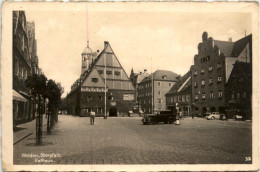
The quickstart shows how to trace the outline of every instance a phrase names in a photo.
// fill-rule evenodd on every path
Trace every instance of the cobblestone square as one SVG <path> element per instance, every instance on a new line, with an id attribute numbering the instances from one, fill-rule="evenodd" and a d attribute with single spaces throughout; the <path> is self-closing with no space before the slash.
<path id="1" fill-rule="evenodd" d="M 243 121 L 231 121 L 209 120 L 198 118 L 193 119 L 187 118 L 181 120 L 181 125 L 168 124 L 142 125 L 140 117 L 111 117 L 107 119 L 99 118 L 95 118 L 95 125 L 90 125 L 90 118 L 65 115 L 60 115 L 58 122 L 53 130 L 51 135 L 47 135 L 45 130 L 43 134 L 43 144 L 39 146 L 35 145 L 35 134 L 30 135 L 14 145 L 14 164 L 239 164 L 252 163 L 245 160 L 252 157 L 252 123 Z"/>

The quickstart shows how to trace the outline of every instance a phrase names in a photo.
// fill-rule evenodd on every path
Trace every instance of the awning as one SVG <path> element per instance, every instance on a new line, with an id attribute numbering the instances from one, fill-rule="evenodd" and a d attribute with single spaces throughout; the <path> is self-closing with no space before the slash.
<path id="1" fill-rule="evenodd" d="M 13 100 L 25 102 L 27 102 L 27 98 L 26 100 L 24 97 L 14 90 L 13 91 Z"/>

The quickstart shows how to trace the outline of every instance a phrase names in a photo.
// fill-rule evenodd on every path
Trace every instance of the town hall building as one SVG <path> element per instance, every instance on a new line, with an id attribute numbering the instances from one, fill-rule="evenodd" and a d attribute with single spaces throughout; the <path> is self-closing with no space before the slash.
<path id="1" fill-rule="evenodd" d="M 72 86 L 70 92 L 67 96 L 67 107 L 68 113 L 81 116 L 88 116 L 91 111 L 97 112 L 95 113 L 101 116 L 105 114 L 112 116 L 118 116 L 127 115 L 130 110 L 131 110 L 135 103 L 134 97 L 135 91 L 134 87 L 111 47 L 108 41 L 104 41 L 104 48 L 101 53 L 97 54 L 99 52 L 93 52 L 88 43 L 88 45 L 82 53 L 82 63 L 81 76 L 75 82 Z"/>

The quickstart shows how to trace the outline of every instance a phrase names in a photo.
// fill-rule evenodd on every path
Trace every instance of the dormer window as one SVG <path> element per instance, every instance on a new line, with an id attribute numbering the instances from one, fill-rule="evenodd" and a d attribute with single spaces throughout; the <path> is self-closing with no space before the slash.
<path id="1" fill-rule="evenodd" d="M 220 69 L 222 66 L 219 62 L 217 65 L 217 69 Z"/>
<path id="2" fill-rule="evenodd" d="M 107 76 L 108 75 L 111 75 L 112 73 L 112 71 L 106 71 Z"/>
<path id="3" fill-rule="evenodd" d="M 113 73 L 117 76 L 121 75 L 120 74 L 120 71 L 116 71 Z"/>
<path id="4" fill-rule="evenodd" d="M 195 95 L 195 100 L 198 100 L 198 95 Z"/>
<path id="5" fill-rule="evenodd" d="M 163 75 L 162 77 L 163 79 L 167 79 L 167 75 Z"/>
<path id="6" fill-rule="evenodd" d="M 197 87 L 197 82 L 194 82 L 194 87 Z"/>
<path id="7" fill-rule="evenodd" d="M 197 71 L 195 70 L 194 72 L 194 76 L 197 76 Z"/>
<path id="8" fill-rule="evenodd" d="M 205 93 L 202 94 L 202 99 L 205 99 L 206 97 Z"/>
<path id="9" fill-rule="evenodd" d="M 201 68 L 201 74 L 204 74 L 205 70 L 204 72 L 204 68 Z"/>
<path id="10" fill-rule="evenodd" d="M 211 77 L 209 80 L 209 85 L 213 84 L 213 79 Z"/>

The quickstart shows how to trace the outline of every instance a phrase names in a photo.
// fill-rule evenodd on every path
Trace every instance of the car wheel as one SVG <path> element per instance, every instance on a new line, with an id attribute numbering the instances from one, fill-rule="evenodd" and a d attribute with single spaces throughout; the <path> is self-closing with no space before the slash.
<path id="1" fill-rule="evenodd" d="M 213 116 L 212 115 L 211 120 L 214 120 L 216 118 Z"/>

